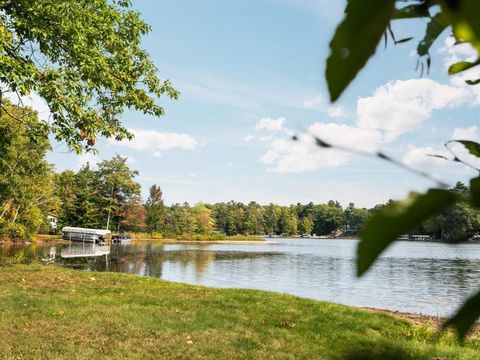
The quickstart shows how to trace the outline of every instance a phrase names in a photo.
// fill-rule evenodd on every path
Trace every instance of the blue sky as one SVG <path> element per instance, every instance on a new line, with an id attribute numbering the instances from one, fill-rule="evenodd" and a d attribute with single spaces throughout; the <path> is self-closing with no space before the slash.
<path id="1" fill-rule="evenodd" d="M 472 172 L 464 167 L 427 157 L 426 153 L 445 153 L 442 144 L 453 137 L 478 139 L 480 131 L 477 127 L 480 90 L 464 86 L 463 77 L 447 78 L 445 65 L 455 60 L 473 57 L 472 49 L 452 46 L 446 33 L 432 51 L 433 63 L 429 77 L 421 79 L 415 69 L 416 57 L 412 52 L 416 42 L 379 48 L 374 58 L 337 103 L 329 104 L 323 75 L 329 40 L 342 14 L 344 1 L 308 0 L 196 0 L 154 1 L 133 1 L 153 30 L 143 41 L 155 62 L 163 79 L 169 78 L 182 94 L 178 101 L 160 99 L 167 115 L 159 119 L 134 112 L 126 112 L 122 117 L 125 125 L 137 135 L 131 143 L 117 143 L 103 139 L 98 144 L 99 154 L 78 156 L 57 145 L 47 157 L 59 171 L 69 168 L 76 169 L 83 163 L 108 159 L 117 153 L 129 157 L 130 166 L 140 172 L 139 181 L 146 197 L 149 185 L 161 185 L 167 203 L 235 201 L 286 204 L 312 201 L 320 204 L 334 198 L 345 205 L 352 201 L 359 206 L 368 206 L 407 195 L 410 190 L 424 190 L 434 183 L 379 161 L 317 148 L 310 144 L 313 133 L 331 142 L 370 151 L 380 149 L 414 167 L 421 168 L 449 183 L 470 178 Z M 425 24 L 393 24 L 397 37 L 420 36 Z M 292 134 L 298 134 L 301 141 L 293 143 L 290 139 Z"/>

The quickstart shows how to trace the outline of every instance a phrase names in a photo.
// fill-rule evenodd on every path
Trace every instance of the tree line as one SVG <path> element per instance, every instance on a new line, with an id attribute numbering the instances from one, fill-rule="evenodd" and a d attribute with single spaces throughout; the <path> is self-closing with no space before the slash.
<path id="1" fill-rule="evenodd" d="M 359 229 L 368 218 L 372 210 L 356 208 L 353 203 L 344 209 L 337 201 L 330 201 L 326 204 L 299 204 L 288 206 L 282 206 L 273 204 L 261 205 L 253 201 L 247 204 L 233 201 L 211 204 L 199 203 L 191 206 L 188 202 L 165 206 L 161 187 L 155 184 L 150 187 L 148 198 L 142 203 L 140 186 L 134 179 L 139 173 L 128 168 L 126 158 L 117 155 L 113 158 L 99 163 L 96 169 L 87 164 L 76 172 L 69 170 L 54 174 L 53 189 L 52 193 L 61 205 L 57 210 L 58 222 L 60 226 L 73 226 L 105 228 L 115 231 L 161 233 L 167 236 L 189 234 L 205 234 L 220 232 L 229 235 L 325 235 L 341 230 L 352 231 Z"/>
<path id="2" fill-rule="evenodd" d="M 8 114 L 2 110 L 0 125 L 0 206 L 0 236 L 15 238 L 26 238 L 36 233 L 50 231 L 48 219 L 57 218 L 59 227 L 68 226 L 107 228 L 113 231 L 160 233 L 167 237 L 188 234 L 207 234 L 218 232 L 228 235 L 282 235 L 287 236 L 304 235 L 357 234 L 370 217 L 390 203 L 377 205 L 369 209 L 356 207 L 352 202 L 344 209 L 339 202 L 332 200 L 323 205 L 313 203 L 282 206 L 274 204 L 262 205 L 253 201 L 246 204 L 234 201 L 211 204 L 175 204 L 168 206 L 164 205 L 163 194 L 159 185 L 151 185 L 147 199 L 143 201 L 141 197 L 141 186 L 136 180 L 138 172 L 129 168 L 126 158 L 117 155 L 109 160 L 102 161 L 94 168 L 87 164 L 77 171 L 69 170 L 57 173 L 45 158 L 50 146 L 47 135 L 41 136 L 42 130 L 35 111 L 9 104 L 4 100 Z M 452 241 L 467 240 L 480 230 L 480 211 L 464 203 L 459 203 L 423 223 L 414 232 Z M 466 194 L 469 190 L 463 183 L 458 183 L 451 191 Z M 35 137 L 30 136 L 32 132 L 37 133 Z"/>

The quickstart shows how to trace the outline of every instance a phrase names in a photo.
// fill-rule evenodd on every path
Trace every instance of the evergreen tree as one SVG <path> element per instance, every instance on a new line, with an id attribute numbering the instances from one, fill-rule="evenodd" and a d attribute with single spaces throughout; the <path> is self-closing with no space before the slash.
<path id="1" fill-rule="evenodd" d="M 164 228 L 165 220 L 165 212 L 164 203 L 162 197 L 163 194 L 161 190 L 160 186 L 154 184 L 150 187 L 149 192 L 149 196 L 145 205 L 146 213 L 146 223 L 147 231 L 151 233 L 157 232 L 161 232 Z"/>

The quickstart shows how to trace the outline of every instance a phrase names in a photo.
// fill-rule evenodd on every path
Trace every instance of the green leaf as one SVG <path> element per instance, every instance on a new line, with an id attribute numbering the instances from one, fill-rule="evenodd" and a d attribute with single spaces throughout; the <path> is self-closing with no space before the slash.
<path id="1" fill-rule="evenodd" d="M 466 147 L 470 154 L 471 154 L 477 157 L 480 157 L 480 144 L 476 142 L 468 140 L 450 140 L 452 141 L 448 141 L 448 143 L 455 142 L 461 143 L 462 144 Z"/>
<path id="2" fill-rule="evenodd" d="M 406 37 L 408 38 L 403 38 L 399 40 L 395 41 L 395 44 L 398 44 L 407 42 L 413 39 L 413 37 Z"/>
<path id="3" fill-rule="evenodd" d="M 448 72 L 449 75 L 453 75 L 462 72 L 471 68 L 479 64 L 480 63 L 478 60 L 474 62 L 462 61 L 453 64 L 449 67 Z"/>
<path id="4" fill-rule="evenodd" d="M 474 47 L 478 46 L 480 39 L 480 23 L 478 20 L 480 16 L 480 1 L 476 0 L 464 0 L 460 1 L 444 1 L 440 2 L 442 12 L 445 12 L 449 17 L 451 21 L 454 35 L 458 41 L 471 42 Z"/>
<path id="5" fill-rule="evenodd" d="M 417 53 L 419 56 L 423 56 L 427 55 L 431 46 L 441 33 L 445 30 L 448 25 L 448 22 L 444 13 L 440 12 L 433 16 L 427 26 L 424 38 L 419 43 L 417 47 Z"/>
<path id="6" fill-rule="evenodd" d="M 431 157 L 439 158 L 445 160 L 453 160 L 445 156 L 436 154 L 426 154 L 426 156 Z M 453 161 L 455 161 L 454 159 Z"/>
<path id="7" fill-rule="evenodd" d="M 480 208 L 480 177 L 477 177 L 470 180 L 470 200 L 473 206 Z"/>
<path id="8" fill-rule="evenodd" d="M 349 0 L 345 11 L 346 15 L 342 22 L 338 26 L 330 44 L 331 53 L 327 60 L 326 69 L 326 75 L 331 101 L 336 101 L 348 85 L 356 76 L 358 72 L 362 69 L 368 60 L 375 52 L 377 45 L 386 29 L 393 14 L 395 1 L 393 0 Z"/>
<path id="9" fill-rule="evenodd" d="M 357 249 L 357 272 L 359 276 L 363 275 L 369 268 L 380 254 L 393 242 L 401 235 L 409 232 L 431 216 L 440 211 L 454 204 L 458 199 L 458 195 L 451 191 L 438 189 L 430 189 L 426 194 L 420 195 L 414 195 L 403 201 L 397 201 L 390 204 L 373 216 L 366 224 L 360 237 L 361 239 Z"/>
<path id="10" fill-rule="evenodd" d="M 395 9 L 392 19 L 404 19 L 415 18 L 428 17 L 429 15 L 428 6 L 425 6 L 425 4 L 413 4 L 397 9 Z"/>
<path id="11" fill-rule="evenodd" d="M 476 85 L 480 83 L 480 79 L 475 79 L 477 80 L 465 80 L 465 82 L 469 85 Z"/>
<path id="12" fill-rule="evenodd" d="M 477 319 L 480 317 L 480 292 L 479 292 L 468 299 L 461 307 L 452 318 L 451 318 L 444 324 L 444 328 L 450 326 L 455 328 L 459 337 L 463 339 Z"/>

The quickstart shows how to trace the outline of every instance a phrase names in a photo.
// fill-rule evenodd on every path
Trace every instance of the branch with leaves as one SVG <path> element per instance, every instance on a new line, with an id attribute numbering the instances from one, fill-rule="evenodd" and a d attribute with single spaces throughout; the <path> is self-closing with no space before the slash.
<path id="1" fill-rule="evenodd" d="M 430 52 L 431 47 L 443 32 L 450 29 L 457 44 L 469 43 L 480 53 L 480 0 L 349 0 L 345 10 L 345 16 L 338 26 L 330 43 L 330 54 L 326 62 L 326 79 L 331 100 L 336 101 L 374 54 L 383 37 L 386 45 L 389 35 L 395 44 L 410 42 L 413 37 L 396 40 L 391 25 L 393 21 L 401 21 L 407 19 L 428 19 L 425 33 L 417 45 L 416 50 L 418 56 L 417 67 L 421 76 L 429 70 L 432 60 Z M 480 176 L 471 179 L 469 193 L 465 196 L 448 191 L 441 186 L 429 190 L 424 194 L 412 196 L 405 200 L 392 203 L 379 212 L 368 221 L 362 233 L 357 253 L 357 272 L 359 276 L 363 275 L 388 246 L 401 235 L 413 229 L 427 219 L 441 211 L 457 203 L 464 203 L 480 209 Z M 468 300 L 445 325 L 454 327 L 462 339 L 480 315 L 480 292 Z M 453 142 L 458 142 L 465 146 L 471 155 L 480 158 L 480 144 L 474 141 L 462 140 L 453 140 L 445 145 L 452 155 L 452 159 L 443 156 L 433 155 L 464 164 L 478 171 L 476 167 L 460 159 L 454 154 L 449 146 Z M 448 70 L 449 75 L 457 74 L 480 65 L 480 55 L 476 61 L 460 61 L 450 66 Z M 480 85 L 480 79 L 465 80 L 468 85 Z M 373 155 L 394 164 L 393 160 L 378 153 Z M 326 147 L 321 142 L 317 141 L 318 146 Z"/>
<path id="2" fill-rule="evenodd" d="M 53 1 L 47 0 L 0 0 L 0 85 L 7 91 L 26 97 L 34 91 L 45 100 L 51 112 L 51 121 L 45 124 L 58 141 L 64 141 L 76 152 L 93 149 L 98 137 L 112 137 L 118 140 L 133 137 L 120 121 L 120 115 L 127 109 L 134 109 L 153 116 L 163 116 L 164 110 L 158 101 L 163 95 L 176 100 L 180 94 L 168 80 L 160 81 L 155 65 L 147 52 L 141 48 L 141 38 L 152 29 L 140 17 L 139 13 L 131 8 L 130 0 L 118 0 Z"/>

